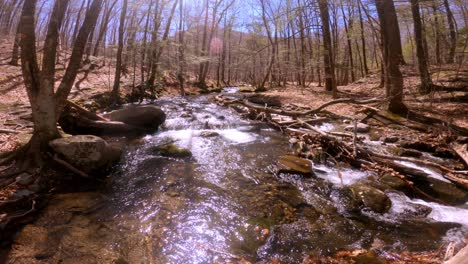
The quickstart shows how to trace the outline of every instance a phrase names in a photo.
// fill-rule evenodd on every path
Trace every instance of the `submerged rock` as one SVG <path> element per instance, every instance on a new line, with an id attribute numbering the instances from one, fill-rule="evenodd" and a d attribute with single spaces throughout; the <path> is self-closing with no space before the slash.
<path id="1" fill-rule="evenodd" d="M 219 136 L 219 133 L 218 133 L 214 131 L 202 131 L 200 134 L 201 137 L 214 137 Z"/>
<path id="2" fill-rule="evenodd" d="M 399 151 L 399 155 L 401 156 L 408 157 L 413 157 L 418 158 L 422 156 L 422 153 L 419 151 L 411 149 L 402 149 Z"/>
<path id="3" fill-rule="evenodd" d="M 453 184 L 448 182 L 443 181 L 432 177 L 428 177 L 424 179 L 418 179 L 416 183 L 417 187 L 426 193 L 440 200 L 449 204 L 457 204 L 466 201 L 467 196 L 467 192 L 459 188 Z"/>
<path id="4" fill-rule="evenodd" d="M 65 160 L 79 169 L 87 173 L 100 171 L 108 168 L 115 164 L 120 158 L 123 150 L 118 147 L 112 146 L 103 139 L 99 137 L 90 135 L 79 135 L 64 138 L 60 138 L 52 141 L 49 144 L 55 152 L 61 155 Z"/>
<path id="5" fill-rule="evenodd" d="M 151 152 L 157 155 L 160 155 L 164 157 L 183 158 L 185 158 L 192 157 L 192 153 L 187 149 L 180 148 L 173 144 L 167 144 L 167 145 L 155 147 L 155 148 L 150 149 Z"/>
<path id="6" fill-rule="evenodd" d="M 403 191 L 407 189 L 408 189 L 409 186 L 407 182 L 404 180 L 396 176 L 394 176 L 390 174 L 385 174 L 378 180 L 382 183 L 392 188 L 393 189 Z"/>
<path id="7" fill-rule="evenodd" d="M 140 106 L 133 106 L 133 105 L 122 109 L 113 111 L 103 116 L 113 121 L 119 121 L 133 126 L 145 128 L 150 129 L 157 129 L 160 125 L 164 123 L 166 118 L 166 114 L 159 108 L 155 106 L 150 105 Z"/>
<path id="8" fill-rule="evenodd" d="M 366 124 L 362 123 L 357 123 L 356 130 L 359 133 L 366 133 L 370 131 L 370 126 Z M 350 131 L 354 131 L 354 125 L 350 125 L 345 127 L 345 130 Z"/>
<path id="9" fill-rule="evenodd" d="M 386 213 L 390 208 L 392 204 L 388 196 L 383 192 L 373 187 L 361 184 L 354 184 L 349 187 L 352 193 L 354 199 L 360 203 L 364 208 L 367 208 L 377 213 Z"/>
<path id="10" fill-rule="evenodd" d="M 385 143 L 397 143 L 395 142 L 399 141 L 399 137 L 395 136 L 388 136 L 384 138 L 383 141 Z"/>
<path id="11" fill-rule="evenodd" d="M 290 155 L 285 155 L 278 158 L 278 172 L 281 173 L 281 172 L 286 173 L 293 173 L 300 174 L 306 176 L 313 176 L 314 174 L 311 161 L 294 156 Z"/>

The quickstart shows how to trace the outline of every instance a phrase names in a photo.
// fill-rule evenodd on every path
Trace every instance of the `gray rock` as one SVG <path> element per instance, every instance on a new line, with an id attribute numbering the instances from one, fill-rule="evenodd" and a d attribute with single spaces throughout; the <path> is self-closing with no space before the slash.
<path id="1" fill-rule="evenodd" d="M 23 173 L 16 177 L 16 183 L 20 185 L 26 186 L 34 182 L 34 180 L 33 176 L 27 173 Z"/>
<path id="2" fill-rule="evenodd" d="M 33 194 L 35 194 L 31 191 L 26 189 L 18 189 L 20 190 L 16 190 L 12 195 L 12 198 L 15 199 L 20 199 L 25 198 Z"/>
<path id="3" fill-rule="evenodd" d="M 119 110 L 113 111 L 103 116 L 113 121 L 119 121 L 131 125 L 144 128 L 153 129 L 157 129 L 160 125 L 164 123 L 166 118 L 166 114 L 159 108 L 155 106 L 150 105 L 140 106 L 132 106 L 134 105 Z"/>
<path id="4" fill-rule="evenodd" d="M 64 138 L 60 138 L 52 141 L 49 144 L 55 152 L 61 155 L 68 162 L 84 172 L 90 173 L 107 169 L 120 159 L 122 153 L 122 149 L 120 149 L 116 146 L 112 146 L 103 139 L 99 137 L 90 135 L 80 135 L 78 136 L 73 136 Z"/>
<path id="5" fill-rule="evenodd" d="M 370 126 L 366 124 L 362 123 L 357 123 L 357 125 L 356 129 L 358 133 L 366 133 L 370 131 Z M 350 131 L 354 131 L 354 124 L 345 127 L 345 130 Z"/>
<path id="6" fill-rule="evenodd" d="M 373 187 L 361 184 L 354 184 L 349 187 L 352 192 L 353 198 L 361 204 L 365 208 L 367 208 L 377 213 L 386 213 L 390 208 L 392 204 L 388 196 L 383 192 Z"/>

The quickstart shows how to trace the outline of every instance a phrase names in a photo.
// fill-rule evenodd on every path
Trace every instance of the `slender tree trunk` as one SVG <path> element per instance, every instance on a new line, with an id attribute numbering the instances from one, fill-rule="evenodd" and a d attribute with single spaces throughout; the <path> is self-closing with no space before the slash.
<path id="1" fill-rule="evenodd" d="M 114 103 L 117 103 L 119 96 L 120 81 L 122 69 L 122 57 L 124 41 L 125 21 L 128 4 L 128 0 L 123 0 L 123 5 L 120 18 L 119 30 L 118 43 L 118 47 L 116 61 L 116 69 L 114 83 L 112 91 L 112 97 L 114 101 Z"/>
<path id="2" fill-rule="evenodd" d="M 141 53 L 141 70 L 140 68 L 141 74 L 141 83 L 143 84 L 145 81 L 145 71 L 146 73 L 145 67 L 147 48 L 147 37 L 149 26 L 150 16 L 153 4 L 153 0 L 150 0 L 150 1 L 147 13 L 146 18 L 145 26 L 143 36 L 143 41 Z"/>
<path id="3" fill-rule="evenodd" d="M 265 89 L 265 85 L 267 81 L 271 74 L 272 68 L 275 60 L 276 46 L 273 39 L 269 24 L 268 23 L 266 11 L 266 5 L 265 0 L 260 0 L 261 4 L 262 12 L 262 18 L 265 28 L 267 32 L 267 36 L 271 47 L 271 51 L 269 63 L 267 67 L 267 70 L 261 82 L 256 89 L 260 90 L 264 90 Z"/>
<path id="4" fill-rule="evenodd" d="M 396 114 L 405 115 L 408 113 L 408 109 L 403 102 L 403 77 L 399 67 L 401 62 L 400 51 L 400 47 L 399 43 L 401 43 L 400 36 L 394 28 L 398 27 L 395 10 L 393 1 L 381 0 L 375 0 L 378 16 L 379 16 L 381 32 L 383 40 L 385 68 L 386 76 L 387 76 L 386 81 L 389 88 L 388 96 L 390 100 L 389 101 L 388 110 Z"/>
<path id="5" fill-rule="evenodd" d="M 446 10 L 447 19 L 449 27 L 449 32 L 450 42 L 449 53 L 447 59 L 447 63 L 453 63 L 454 61 L 455 54 L 457 41 L 457 35 L 455 25 L 455 20 L 453 14 L 451 10 L 449 1 L 447 0 L 443 0 L 444 5 Z"/>
<path id="6" fill-rule="evenodd" d="M 434 2 L 432 6 L 433 10 L 434 21 L 434 25 L 435 43 L 436 62 L 439 66 L 442 62 L 440 48 L 440 31 L 439 18 L 438 18 L 436 2 Z"/>
<path id="7" fill-rule="evenodd" d="M 185 48 L 184 33 L 185 35 L 184 28 L 184 24 L 183 18 L 184 14 L 183 9 L 184 11 L 184 0 L 180 0 L 179 7 L 179 50 L 178 48 L 179 54 L 179 70 L 177 75 L 179 82 L 179 86 L 180 94 L 181 96 L 185 96 L 185 76 L 184 78 L 185 72 Z"/>
<path id="8" fill-rule="evenodd" d="M 364 35 L 364 27 L 362 15 L 361 10 L 361 6 L 359 2 L 358 4 L 358 9 L 360 22 L 360 26 L 361 32 L 360 31 L 361 40 L 362 56 L 363 60 L 364 70 L 366 77 L 369 73 L 369 68 L 367 62 L 366 47 L 366 43 Z"/>
<path id="9" fill-rule="evenodd" d="M 322 22 L 322 31 L 324 47 L 324 59 L 325 81 L 325 87 L 327 91 L 332 91 L 334 99 L 337 97 L 337 92 L 335 72 L 335 66 L 333 58 L 334 58 L 332 47 L 332 44 L 330 32 L 329 14 L 328 7 L 328 2 L 325 0 L 318 0 L 319 4 L 320 14 Z"/>
<path id="10" fill-rule="evenodd" d="M 418 0 L 411 0 L 411 7 L 413 19 L 414 30 L 414 34 L 415 38 L 419 72 L 420 76 L 421 83 L 419 91 L 424 94 L 426 94 L 430 92 L 433 85 L 432 82 L 428 67 L 426 50 L 424 48 L 424 42 L 423 38 L 421 18 L 420 13 L 420 9 Z"/>

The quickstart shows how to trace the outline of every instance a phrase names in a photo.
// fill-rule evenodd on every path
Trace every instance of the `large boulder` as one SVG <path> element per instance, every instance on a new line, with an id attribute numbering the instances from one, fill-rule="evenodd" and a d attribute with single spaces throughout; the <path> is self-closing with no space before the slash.
<path id="1" fill-rule="evenodd" d="M 367 185 L 361 184 L 356 184 L 349 186 L 352 194 L 352 198 L 358 202 L 363 208 L 369 209 L 377 213 L 386 213 L 391 207 L 392 203 L 388 196 L 383 192 L 373 187 Z"/>
<path id="2" fill-rule="evenodd" d="M 164 112 L 159 108 L 153 105 L 137 106 L 132 105 L 122 109 L 113 111 L 104 115 L 104 116 L 112 121 L 117 121 L 125 123 L 134 126 L 142 128 L 151 129 L 157 129 L 160 125 L 164 123 L 166 116 Z"/>
<path id="3" fill-rule="evenodd" d="M 69 137 L 61 138 L 51 141 L 49 144 L 56 153 L 60 154 L 63 159 L 79 169 L 87 173 L 102 171 L 108 169 L 118 161 L 122 153 L 122 148 L 108 144 L 105 140 L 99 137 L 90 135 L 79 135 Z"/>

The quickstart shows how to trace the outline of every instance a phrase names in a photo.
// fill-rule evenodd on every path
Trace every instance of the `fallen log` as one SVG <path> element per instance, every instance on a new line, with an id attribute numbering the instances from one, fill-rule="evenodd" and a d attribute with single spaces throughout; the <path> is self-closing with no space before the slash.
<path id="1" fill-rule="evenodd" d="M 386 100 L 376 98 L 367 100 L 359 101 L 354 99 L 348 98 L 339 99 L 330 101 L 321 105 L 317 108 L 304 111 L 291 111 L 280 109 L 275 109 L 258 105 L 252 103 L 247 100 L 235 99 L 223 99 L 221 94 L 215 97 L 218 102 L 222 102 L 224 104 L 240 104 L 252 109 L 272 114 L 276 114 L 280 115 L 296 117 L 301 117 L 318 113 L 328 107 L 332 105 L 343 103 L 349 103 L 358 105 L 362 105 L 376 103 L 381 103 Z"/>

